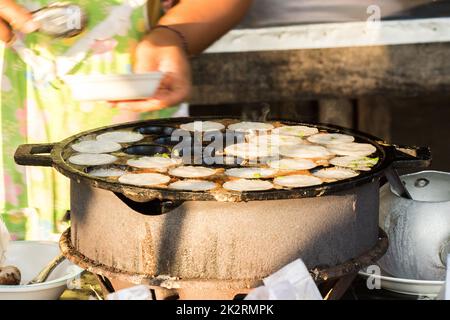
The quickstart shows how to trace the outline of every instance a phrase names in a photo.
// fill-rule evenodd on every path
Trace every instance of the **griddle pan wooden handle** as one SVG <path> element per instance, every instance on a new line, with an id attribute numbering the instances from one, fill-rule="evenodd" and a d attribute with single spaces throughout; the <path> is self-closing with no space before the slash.
<path id="1" fill-rule="evenodd" d="M 53 148 L 57 144 L 53 143 L 48 144 L 24 144 L 19 146 L 16 151 L 14 157 L 15 162 L 20 165 L 31 166 L 35 166 L 52 167 L 53 161 L 50 154 Z"/>

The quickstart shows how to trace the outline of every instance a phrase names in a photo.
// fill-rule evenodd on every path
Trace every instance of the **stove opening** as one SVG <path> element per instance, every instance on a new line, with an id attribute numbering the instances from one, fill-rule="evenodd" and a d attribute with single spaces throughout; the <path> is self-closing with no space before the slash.
<path id="1" fill-rule="evenodd" d="M 137 202 L 130 199 L 120 193 L 115 193 L 116 196 L 130 208 L 135 211 L 143 215 L 152 216 L 160 215 L 165 214 L 173 210 L 182 205 L 184 201 L 177 201 L 163 200 L 156 199 L 146 202 Z"/>

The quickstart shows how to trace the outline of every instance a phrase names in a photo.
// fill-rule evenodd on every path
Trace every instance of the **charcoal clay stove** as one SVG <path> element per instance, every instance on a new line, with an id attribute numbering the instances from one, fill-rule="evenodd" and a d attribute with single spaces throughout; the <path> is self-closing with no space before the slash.
<path id="1" fill-rule="evenodd" d="M 180 118 L 137 122 L 103 128 L 79 134 L 56 144 L 44 145 L 23 145 L 18 148 L 15 158 L 18 164 L 52 166 L 71 179 L 71 228 L 64 233 L 61 239 L 61 246 L 66 257 L 84 268 L 108 279 L 116 289 L 135 283 L 145 283 L 159 289 L 161 297 L 177 294 L 180 298 L 231 298 L 261 284 L 261 279 L 297 258 L 302 258 L 319 281 L 354 273 L 360 268 L 377 260 L 386 251 L 387 243 L 385 235 L 379 233 L 378 216 L 380 180 L 388 170 L 399 167 L 425 167 L 431 162 L 428 148 L 402 148 L 387 144 L 377 138 L 358 132 L 330 125 L 302 124 L 333 132 L 346 133 L 355 136 L 358 141 L 374 144 L 380 161 L 372 170 L 350 179 L 312 187 L 254 192 L 189 192 L 125 185 L 113 179 L 89 176 L 89 167 L 76 166 L 66 161 L 71 154 L 69 146 L 74 142 L 112 130 L 134 130 L 145 134 L 145 140 L 131 144 L 122 144 L 122 150 L 114 153 L 119 159 L 115 165 L 121 167 L 131 155 L 124 151 L 139 145 L 140 154 L 147 154 L 146 150 L 164 152 L 173 148 L 173 143 L 165 143 L 167 136 L 181 124 L 193 121 L 187 118 Z M 284 125 L 299 125 L 291 121 L 282 121 Z M 239 120 L 227 119 L 231 123 Z"/>

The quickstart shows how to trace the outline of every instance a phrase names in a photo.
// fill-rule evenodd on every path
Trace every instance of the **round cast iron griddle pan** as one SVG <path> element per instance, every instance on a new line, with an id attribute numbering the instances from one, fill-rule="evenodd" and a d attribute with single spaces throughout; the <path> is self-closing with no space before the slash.
<path id="1" fill-rule="evenodd" d="M 44 144 L 27 144 L 19 146 L 14 156 L 16 163 L 20 165 L 43 166 L 52 166 L 64 175 L 76 181 L 82 181 L 96 187 L 122 194 L 133 201 L 144 202 L 156 199 L 178 201 L 226 201 L 231 202 L 265 200 L 288 199 L 323 196 L 346 190 L 350 190 L 355 187 L 379 179 L 385 175 L 391 180 L 398 178 L 395 172 L 395 168 L 419 168 L 428 167 L 431 162 L 431 155 L 428 147 L 404 147 L 388 144 L 376 137 L 357 131 L 333 125 L 304 123 L 281 120 L 270 120 L 270 122 L 280 122 L 286 125 L 303 125 L 313 127 L 333 133 L 341 133 L 354 136 L 356 142 L 370 143 L 377 148 L 376 154 L 379 158 L 379 163 L 367 172 L 361 172 L 359 176 L 353 178 L 316 186 L 291 189 L 276 189 L 267 191 L 247 192 L 233 192 L 220 188 L 220 192 L 213 191 L 197 192 L 173 190 L 165 188 L 143 187 L 128 185 L 102 178 L 89 175 L 87 169 L 72 164 L 67 161 L 68 153 L 73 153 L 69 145 L 81 139 L 111 131 L 131 129 L 148 135 L 145 141 L 131 144 L 122 144 L 124 149 L 138 145 L 146 145 L 159 146 L 163 150 L 173 148 L 173 144 L 160 144 L 181 124 L 196 121 L 226 121 L 239 122 L 239 119 L 233 118 L 201 117 L 203 118 L 184 118 L 162 119 L 133 122 L 99 128 L 81 133 L 68 138 L 58 143 Z"/>

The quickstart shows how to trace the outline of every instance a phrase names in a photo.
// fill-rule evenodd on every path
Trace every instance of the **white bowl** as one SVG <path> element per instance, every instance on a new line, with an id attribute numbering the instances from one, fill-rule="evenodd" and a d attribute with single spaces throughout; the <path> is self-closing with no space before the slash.
<path id="1" fill-rule="evenodd" d="M 424 296 L 428 297 L 433 298 L 437 297 L 442 290 L 445 283 L 444 281 L 439 281 L 419 280 L 398 278 L 391 276 L 381 269 L 381 275 L 376 275 L 367 273 L 366 270 L 361 270 L 359 274 L 367 278 L 372 277 L 381 281 L 381 288 L 394 292 L 409 295 L 413 295 Z"/>
<path id="2" fill-rule="evenodd" d="M 107 101 L 136 100 L 147 99 L 153 96 L 163 77 L 163 73 L 159 72 L 149 72 L 151 73 L 114 75 L 72 75 L 64 77 L 64 81 L 71 89 L 73 99 L 80 101 Z"/>
<path id="3" fill-rule="evenodd" d="M 14 286 L 0 286 L 0 300 L 57 300 L 67 287 L 67 283 L 71 281 L 78 276 L 84 270 L 66 260 L 59 265 L 50 275 L 47 281 L 40 284 L 24 285 L 37 275 L 52 259 L 58 255 L 60 250 L 57 242 L 29 241 L 13 241 L 8 248 L 7 257 L 5 265 L 12 265 L 17 267 L 21 272 L 22 279 L 21 280 L 22 285 Z"/>

